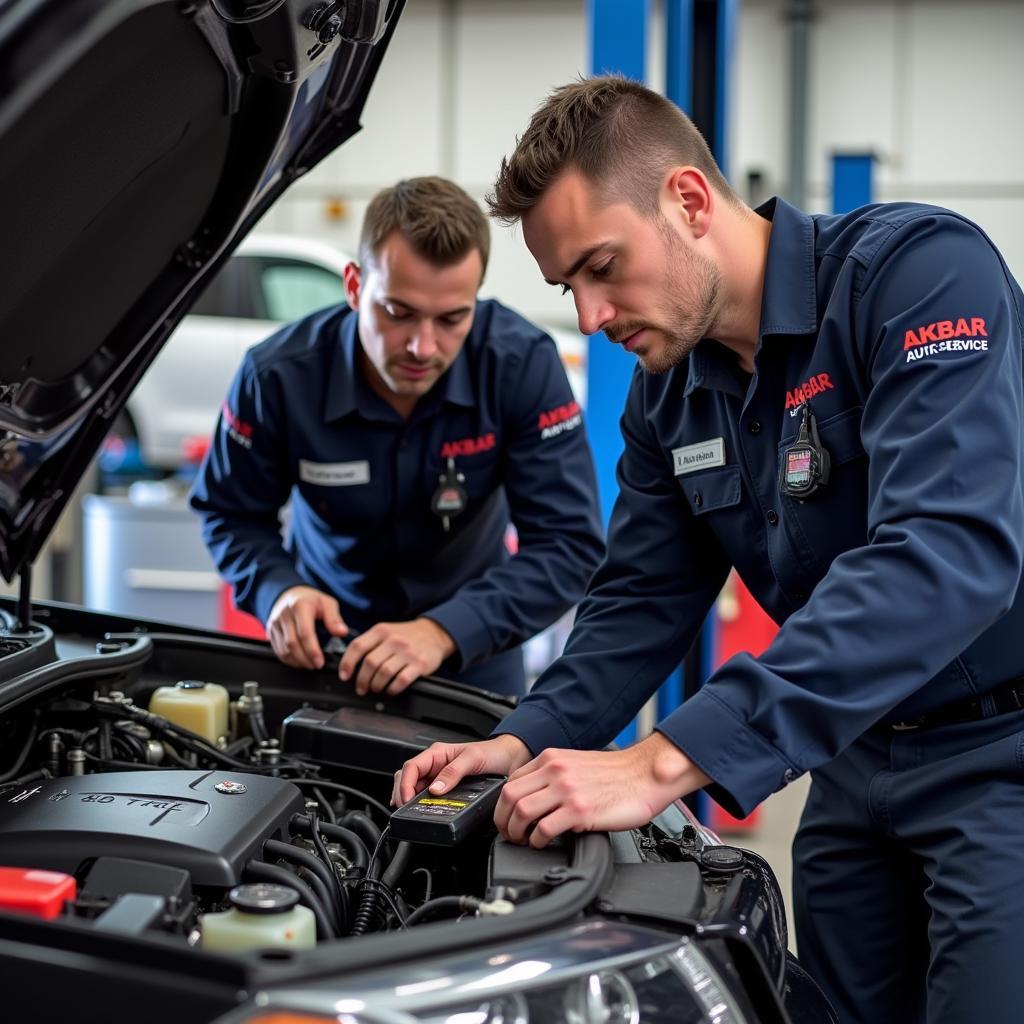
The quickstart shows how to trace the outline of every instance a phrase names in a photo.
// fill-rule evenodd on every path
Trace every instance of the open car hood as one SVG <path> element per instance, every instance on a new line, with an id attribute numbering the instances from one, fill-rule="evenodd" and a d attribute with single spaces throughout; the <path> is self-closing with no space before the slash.
<path id="1" fill-rule="evenodd" d="M 405 0 L 0 0 L 0 427 L 0 572 L 8 581 L 35 557 L 128 395 L 205 284 L 243 236 L 287 186 L 358 130 L 361 110 Z"/>

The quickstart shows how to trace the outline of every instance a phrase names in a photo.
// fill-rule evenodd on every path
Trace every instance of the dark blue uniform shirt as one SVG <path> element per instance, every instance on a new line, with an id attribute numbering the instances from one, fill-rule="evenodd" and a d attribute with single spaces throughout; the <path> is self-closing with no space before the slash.
<path id="1" fill-rule="evenodd" d="M 563 658 L 547 672 L 499 730 L 519 735 L 535 753 L 547 746 L 595 748 L 611 740 L 685 653 L 732 565 L 781 630 L 762 656 L 737 655 L 658 727 L 714 780 L 713 797 L 744 813 L 799 774 L 828 762 L 875 722 L 900 719 L 989 690 L 1024 671 L 1024 602 L 1019 591 L 1023 544 L 1021 292 L 991 242 L 976 226 L 952 212 L 908 203 L 872 206 L 839 216 L 807 216 L 776 199 L 759 212 L 772 221 L 754 375 L 743 375 L 728 349 L 704 338 L 687 361 L 662 376 L 635 373 L 622 421 L 626 447 L 618 468 L 620 493 L 611 522 L 607 558 L 593 579 Z M 779 493 L 781 452 L 794 442 L 805 401 L 810 402 L 832 463 L 830 484 L 804 503 Z"/>
<path id="2" fill-rule="evenodd" d="M 581 417 L 553 341 L 536 327 L 495 301 L 480 301 L 461 354 L 405 420 L 371 389 L 357 363 L 357 316 L 346 307 L 333 307 L 291 324 L 248 352 L 233 383 L 190 501 L 203 518 L 204 537 L 223 576 L 233 584 L 237 604 L 265 622 L 277 597 L 289 587 L 305 583 L 337 597 L 347 624 L 361 631 L 379 621 L 402 621 L 425 615 L 445 628 L 458 646 L 457 669 L 473 665 L 532 636 L 578 601 L 604 550 L 595 478 Z M 449 455 L 464 478 L 469 506 L 444 529 L 430 503 Z M 283 544 L 278 525 L 278 511 L 291 498 L 290 538 Z M 504 542 L 510 520 L 518 532 L 519 553 L 511 558 Z"/>

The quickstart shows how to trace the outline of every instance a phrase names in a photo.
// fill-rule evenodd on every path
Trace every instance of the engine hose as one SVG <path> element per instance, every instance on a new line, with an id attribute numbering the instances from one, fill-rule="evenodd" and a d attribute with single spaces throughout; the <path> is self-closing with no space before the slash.
<path id="1" fill-rule="evenodd" d="M 483 901 L 471 896 L 442 896 L 423 904 L 410 914 L 406 920 L 406 926 L 410 927 L 423 920 L 442 912 L 451 911 L 462 912 L 473 911 L 480 907 Z"/>
<path id="2" fill-rule="evenodd" d="M 352 830 L 339 825 L 333 825 L 322 821 L 318 823 L 320 833 L 330 841 L 336 842 L 342 846 L 354 866 L 364 873 L 369 863 L 369 852 L 361 837 Z M 311 828 L 309 815 L 297 814 L 291 819 L 291 828 L 305 835 L 311 835 Z"/>
<path id="3" fill-rule="evenodd" d="M 339 820 L 339 825 L 355 832 L 360 836 L 366 845 L 367 849 L 371 851 L 376 848 L 382 834 L 380 829 L 366 813 L 356 810 L 345 812 Z"/>
<path id="4" fill-rule="evenodd" d="M 93 702 L 94 711 L 105 718 L 115 717 L 121 719 L 127 718 L 142 724 L 158 735 L 171 737 L 188 750 L 201 756 L 234 770 L 252 772 L 257 771 L 254 766 L 231 756 L 197 734 L 160 716 L 131 705 L 107 705 L 101 702 Z"/>
<path id="5" fill-rule="evenodd" d="M 368 931 L 378 929 L 383 922 L 383 915 L 379 906 L 380 893 L 375 881 L 388 890 L 392 890 L 400 879 L 407 866 L 412 853 L 412 844 L 405 842 L 397 843 L 393 858 L 381 877 L 379 863 L 375 861 L 370 867 L 367 880 L 370 884 L 365 886 L 358 910 L 350 935 L 362 935 Z"/>
<path id="6" fill-rule="evenodd" d="M 252 735 L 257 744 L 269 739 L 269 732 L 265 723 L 264 715 L 262 711 L 256 711 L 249 714 L 249 724 Z"/>
<path id="7" fill-rule="evenodd" d="M 318 856 L 330 867 L 333 881 L 338 911 L 338 927 L 339 933 L 344 933 L 349 925 L 349 904 L 348 893 L 338 876 L 337 869 L 326 846 L 320 827 L 320 821 L 314 812 L 310 814 L 310 829 L 314 845 Z"/>
<path id="8" fill-rule="evenodd" d="M 264 856 L 287 861 L 305 868 L 317 876 L 323 888 L 317 892 L 322 899 L 326 899 L 328 908 L 333 912 L 329 916 L 337 929 L 338 923 L 338 912 L 337 901 L 333 894 L 335 885 L 333 869 L 324 863 L 312 853 L 281 841 L 270 839 L 265 842 L 263 848 Z"/>
<path id="9" fill-rule="evenodd" d="M 301 865 L 296 865 L 294 869 L 298 877 L 306 883 L 318 898 L 331 921 L 332 928 L 337 935 L 343 934 L 342 924 L 337 910 L 335 897 L 332 891 L 328 890 L 318 875 L 309 869 Z"/>
<path id="10" fill-rule="evenodd" d="M 257 860 L 250 860 L 246 865 L 243 872 L 244 876 L 254 880 L 268 881 L 290 887 L 298 893 L 300 903 L 310 909 L 316 920 L 317 940 L 324 941 L 336 938 L 336 933 L 328 918 L 326 910 L 318 898 L 306 883 L 286 869 Z"/>
<path id="11" fill-rule="evenodd" d="M 380 814 L 385 824 L 390 820 L 391 810 L 381 802 L 353 787 L 331 781 L 314 778 L 304 777 L 288 779 L 296 786 L 315 786 L 329 791 L 342 793 L 359 800 Z"/>
<path id="12" fill-rule="evenodd" d="M 6 771 L 0 775 L 0 784 L 7 782 L 14 778 L 23 767 L 31 751 L 37 737 L 40 716 L 40 712 L 36 711 L 25 742 L 21 749 L 16 756 L 12 766 Z"/>
<path id="13" fill-rule="evenodd" d="M 112 738 L 112 722 L 108 719 L 102 719 L 99 724 L 98 745 L 99 756 L 105 761 L 113 760 Z"/>

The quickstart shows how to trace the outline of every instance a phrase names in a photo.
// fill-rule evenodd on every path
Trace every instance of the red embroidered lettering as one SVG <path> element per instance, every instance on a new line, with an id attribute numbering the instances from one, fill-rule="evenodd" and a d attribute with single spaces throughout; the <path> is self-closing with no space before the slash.
<path id="1" fill-rule="evenodd" d="M 543 430 L 569 420 L 580 413 L 580 408 L 577 402 L 574 401 L 549 411 L 540 413 L 538 421 L 538 430 Z"/>
<path id="2" fill-rule="evenodd" d="M 796 408 L 814 396 L 835 388 L 828 373 L 821 373 L 812 376 L 806 381 L 788 391 L 786 396 L 785 409 L 790 410 Z"/>
<path id="3" fill-rule="evenodd" d="M 496 434 L 491 432 L 476 438 L 469 438 L 444 442 L 441 451 L 441 458 L 444 459 L 475 455 L 493 449 L 496 445 Z"/>
<path id="4" fill-rule="evenodd" d="M 961 317 L 955 321 L 951 320 L 938 321 L 913 329 L 906 330 L 903 347 L 905 351 L 917 346 L 932 342 L 965 336 L 974 337 L 987 337 L 985 319 L 978 317 L 971 317 L 968 325 L 968 319 Z"/>

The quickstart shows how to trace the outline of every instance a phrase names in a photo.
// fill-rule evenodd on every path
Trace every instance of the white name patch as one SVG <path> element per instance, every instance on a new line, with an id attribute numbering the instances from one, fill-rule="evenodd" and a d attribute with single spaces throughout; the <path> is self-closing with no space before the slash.
<path id="1" fill-rule="evenodd" d="M 674 472 L 676 476 L 710 467 L 725 465 L 724 438 L 717 438 L 672 450 Z"/>
<path id="2" fill-rule="evenodd" d="M 325 464 L 299 460 L 299 476 L 302 481 L 321 486 L 349 486 L 369 483 L 370 479 L 369 462 L 365 460 L 341 463 Z"/>

